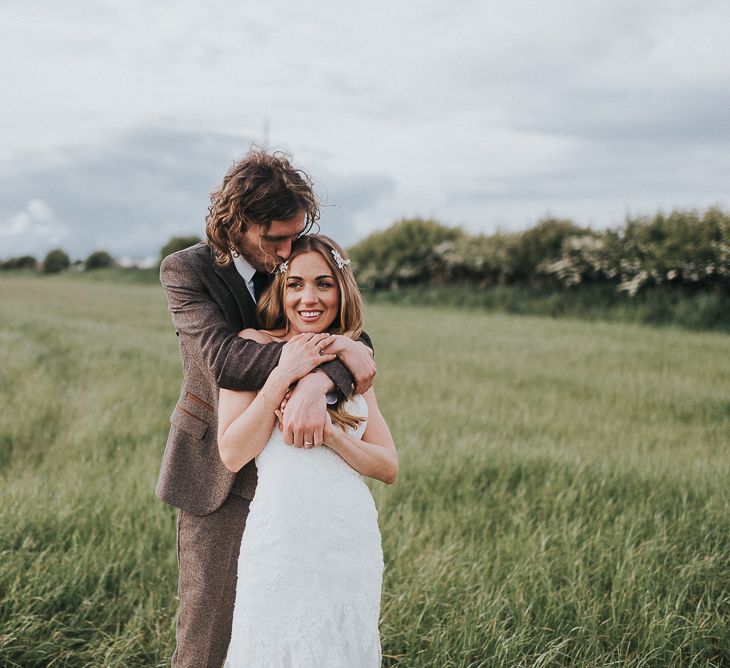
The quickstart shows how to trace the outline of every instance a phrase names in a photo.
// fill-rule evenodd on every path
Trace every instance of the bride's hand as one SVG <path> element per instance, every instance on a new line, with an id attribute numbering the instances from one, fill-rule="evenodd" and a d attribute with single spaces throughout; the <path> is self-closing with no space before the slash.
<path id="1" fill-rule="evenodd" d="M 326 423 L 323 435 L 323 445 L 334 449 L 335 439 L 337 435 L 342 433 L 342 429 L 339 428 L 331 419 L 329 415 L 327 415 Z"/>
<path id="2" fill-rule="evenodd" d="M 328 353 L 336 353 L 353 376 L 355 384 L 354 394 L 364 394 L 372 385 L 374 377 L 377 371 L 377 367 L 373 358 L 373 351 L 361 341 L 356 341 L 344 335 L 333 335 L 324 345 Z"/>
<path id="3" fill-rule="evenodd" d="M 324 362 L 334 360 L 337 355 L 328 353 L 322 351 L 331 335 L 324 333 L 303 333 L 293 337 L 286 342 L 282 349 L 282 353 L 277 367 L 290 381 L 294 382 L 307 375 L 315 368 Z"/>

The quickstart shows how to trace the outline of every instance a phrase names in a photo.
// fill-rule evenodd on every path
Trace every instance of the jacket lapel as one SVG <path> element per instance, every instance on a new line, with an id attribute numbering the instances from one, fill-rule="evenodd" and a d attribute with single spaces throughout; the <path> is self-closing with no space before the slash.
<path id="1" fill-rule="evenodd" d="M 246 326 L 250 326 L 254 324 L 255 320 L 255 310 L 256 306 L 245 284 L 243 279 L 236 269 L 232 262 L 226 266 L 215 265 L 215 273 L 222 279 L 229 289 L 235 300 L 239 309 L 242 321 Z"/>

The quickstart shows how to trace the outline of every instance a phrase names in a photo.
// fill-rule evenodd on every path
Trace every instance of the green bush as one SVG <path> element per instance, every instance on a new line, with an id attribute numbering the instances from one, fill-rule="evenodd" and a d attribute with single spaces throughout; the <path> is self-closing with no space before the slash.
<path id="1" fill-rule="evenodd" d="M 543 284 L 546 278 L 553 279 L 552 273 L 544 271 L 544 267 L 561 256 L 563 242 L 569 238 L 580 238 L 590 234 L 590 230 L 579 227 L 569 220 L 544 219 L 532 228 L 520 233 L 497 232 L 491 235 L 463 235 L 455 240 L 442 243 L 436 249 L 447 269 L 447 276 L 450 281 L 472 280 L 477 282 L 483 287 L 489 287 L 495 284 L 504 285 L 518 281 L 528 281 L 532 284 Z"/>
<path id="2" fill-rule="evenodd" d="M 668 282 L 709 286 L 730 280 L 730 217 L 714 207 L 701 216 L 695 211 L 682 212 L 674 211 L 667 216 L 661 213 L 656 214 L 653 219 L 640 218 L 627 221 L 622 238 L 622 288 L 631 293 L 646 285 L 656 285 Z"/>
<path id="3" fill-rule="evenodd" d="M 49 252 L 44 259 L 43 264 L 43 273 L 56 273 L 68 269 L 70 265 L 70 259 L 67 253 L 61 249 L 54 249 Z"/>
<path id="4" fill-rule="evenodd" d="M 349 249 L 349 255 L 358 273 L 358 278 L 365 288 L 397 287 L 401 284 L 417 283 L 430 280 L 446 281 L 446 267 L 437 248 L 443 243 L 454 241 L 464 236 L 464 232 L 458 228 L 449 228 L 434 221 L 417 218 L 401 220 L 382 232 L 376 232 Z"/>
<path id="5" fill-rule="evenodd" d="M 569 286 L 588 281 L 602 280 L 617 281 L 618 289 L 633 296 L 646 287 L 665 284 L 691 286 L 705 288 L 730 287 L 730 216 L 715 208 L 710 208 L 701 216 L 697 211 L 674 211 L 668 215 L 658 213 L 652 218 L 641 217 L 627 220 L 623 227 L 601 233 L 593 233 L 580 237 L 569 237 L 563 240 L 561 257 L 544 265 L 544 272 L 553 275 L 561 284 Z"/>
<path id="6" fill-rule="evenodd" d="M 545 219 L 522 233 L 497 232 L 491 235 L 469 235 L 460 229 L 444 227 L 435 221 L 418 219 L 401 221 L 385 231 L 372 234 L 350 250 L 359 280 L 365 289 L 395 288 L 409 284 L 436 285 L 468 283 L 483 289 L 498 285 L 522 284 L 533 288 L 572 287 L 587 283 L 607 285 L 632 297 L 647 287 L 663 285 L 682 286 L 705 290 L 730 290 L 730 216 L 717 208 L 710 208 L 702 214 L 689 210 L 629 219 L 620 228 L 595 231 L 564 219 Z"/>
<path id="7" fill-rule="evenodd" d="M 445 268 L 449 282 L 457 282 L 467 281 L 476 282 L 483 288 L 496 284 L 503 285 L 511 281 L 513 277 L 512 267 L 510 262 L 517 240 L 517 234 L 499 232 L 492 235 L 480 235 L 476 236 L 464 235 L 452 241 L 444 242 L 435 248 Z"/>
<path id="8" fill-rule="evenodd" d="M 166 257 L 171 254 L 199 243 L 201 240 L 198 236 L 192 235 L 187 236 L 173 236 L 168 241 L 160 250 L 160 262 Z"/>
<path id="9" fill-rule="evenodd" d="M 578 238 L 590 234 L 590 230 L 578 226 L 568 219 L 554 219 L 550 218 L 541 220 L 534 226 L 518 235 L 508 258 L 510 275 L 515 280 L 533 280 L 543 273 L 541 268 L 546 264 L 560 257 L 564 241 L 569 238 Z"/>
<path id="10" fill-rule="evenodd" d="M 91 270 L 108 268 L 115 266 L 115 262 L 112 256 L 106 251 L 102 250 L 98 250 L 91 253 L 86 259 L 84 264 L 85 270 Z"/>
<path id="11" fill-rule="evenodd" d="M 615 284 L 620 273 L 623 250 L 620 233 L 614 230 L 607 230 L 603 233 L 595 232 L 563 238 L 560 257 L 550 260 L 545 260 L 539 268 L 543 275 L 550 276 L 560 285 L 570 287 L 585 283 L 594 283 L 598 282 Z"/>
<path id="12" fill-rule="evenodd" d="M 0 268 L 6 270 L 33 270 L 37 269 L 38 263 L 35 257 L 28 255 L 12 257 L 0 264 Z"/>

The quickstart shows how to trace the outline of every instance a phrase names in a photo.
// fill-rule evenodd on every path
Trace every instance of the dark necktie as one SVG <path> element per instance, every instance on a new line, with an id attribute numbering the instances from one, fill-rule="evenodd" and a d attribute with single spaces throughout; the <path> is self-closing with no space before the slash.
<path id="1" fill-rule="evenodd" d="M 255 301 L 258 302 L 262 294 L 270 284 L 271 280 L 271 275 L 267 273 L 256 271 L 254 274 L 252 279 L 254 290 Z"/>

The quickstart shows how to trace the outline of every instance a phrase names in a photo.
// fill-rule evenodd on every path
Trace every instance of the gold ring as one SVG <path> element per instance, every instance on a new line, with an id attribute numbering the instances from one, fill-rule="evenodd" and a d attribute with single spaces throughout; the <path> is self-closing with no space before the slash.
<path id="1" fill-rule="evenodd" d="M 312 442 L 304 441 L 304 444 L 307 445 L 311 445 L 314 443 Z"/>

